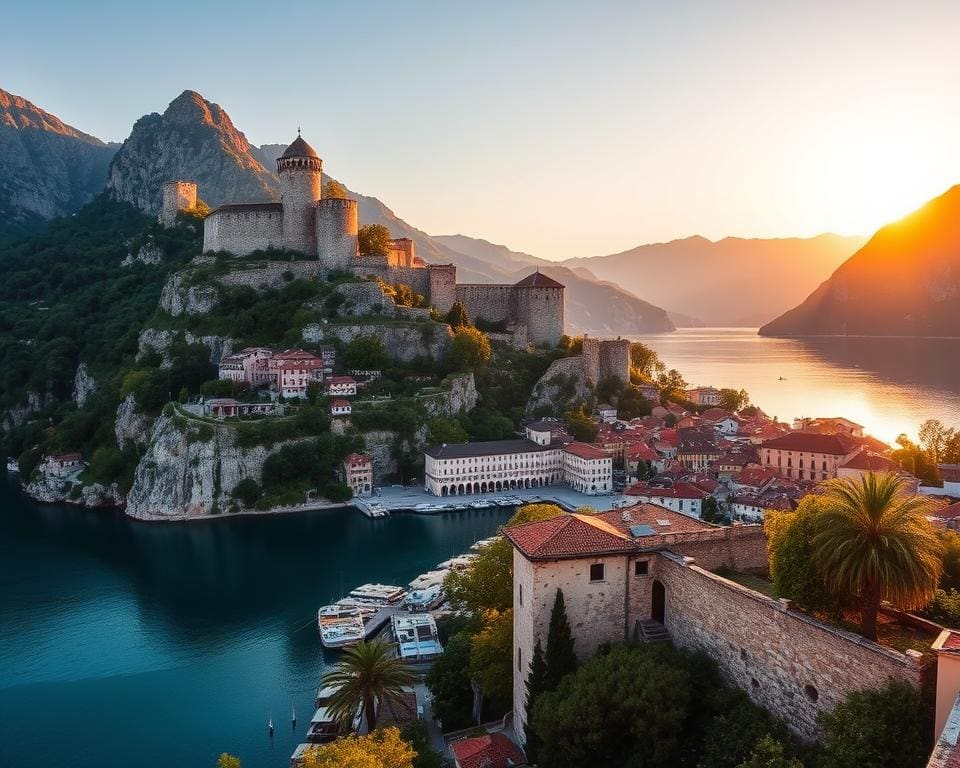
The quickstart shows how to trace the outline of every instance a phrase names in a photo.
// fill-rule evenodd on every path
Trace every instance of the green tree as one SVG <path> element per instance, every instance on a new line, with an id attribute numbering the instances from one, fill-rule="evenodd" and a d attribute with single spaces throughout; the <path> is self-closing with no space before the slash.
<path id="1" fill-rule="evenodd" d="M 227 753 L 221 753 L 217 761 L 217 768 L 241 768 L 241 761 L 236 757 Z"/>
<path id="2" fill-rule="evenodd" d="M 749 758 L 739 764 L 736 768 L 804 768 L 802 763 L 799 759 L 790 757 L 785 754 L 784 744 L 768 734 L 757 743 Z"/>
<path id="3" fill-rule="evenodd" d="M 661 396 L 666 399 L 675 398 L 683 398 L 687 387 L 687 383 L 682 375 L 675 369 L 659 372 L 656 378 L 656 384 L 659 388 L 661 392 Z"/>
<path id="4" fill-rule="evenodd" d="M 466 327 L 471 325 L 470 318 L 464 305 L 459 301 L 455 301 L 445 316 L 445 321 L 455 330 L 462 327 Z"/>
<path id="5" fill-rule="evenodd" d="M 247 477 L 237 483 L 230 495 L 241 502 L 247 507 L 253 507 L 262 495 L 262 491 L 258 483 L 252 477 Z"/>
<path id="6" fill-rule="evenodd" d="M 323 198 L 331 198 L 346 199 L 349 195 L 348 191 L 344 185 L 337 181 L 332 179 L 328 179 L 323 188 L 322 195 Z"/>
<path id="7" fill-rule="evenodd" d="M 379 256 L 383 257 L 388 256 L 391 238 L 389 230 L 385 226 L 378 224 L 370 224 L 359 227 L 358 234 L 358 244 L 360 254 L 364 256 Z"/>
<path id="8" fill-rule="evenodd" d="M 433 749 L 430 735 L 425 722 L 417 719 L 404 727 L 400 733 L 402 739 L 409 744 L 417 754 L 413 759 L 412 768 L 444 768 L 444 760 L 442 755 Z"/>
<path id="9" fill-rule="evenodd" d="M 351 488 L 343 482 L 335 481 L 331 481 L 325 484 L 323 491 L 323 497 L 332 502 L 345 502 L 350 500 L 353 496 L 353 492 Z"/>
<path id="10" fill-rule="evenodd" d="M 721 388 L 720 393 L 721 407 L 731 412 L 736 413 L 749 405 L 750 401 L 749 395 L 745 389 L 735 390 L 737 389 Z"/>
<path id="11" fill-rule="evenodd" d="M 413 685 L 418 678 L 400 659 L 393 656 L 391 645 L 378 640 L 362 641 L 344 652 L 340 661 L 321 677 L 321 685 L 336 688 L 329 700 L 328 710 L 336 719 L 349 723 L 360 705 L 370 730 L 376 729 L 377 707 L 381 704 L 402 702 L 403 687 Z"/>
<path id="12" fill-rule="evenodd" d="M 472 634 L 468 631 L 460 631 L 450 637 L 444 647 L 444 652 L 431 666 L 426 676 L 426 683 L 433 697 L 433 712 L 447 731 L 469 727 L 473 722 L 472 718 L 473 698 L 469 670 L 472 642 Z"/>
<path id="13" fill-rule="evenodd" d="M 630 358 L 631 376 L 645 382 L 654 382 L 657 376 L 664 372 L 665 367 L 654 350 L 640 342 L 632 342 L 630 346 Z"/>
<path id="14" fill-rule="evenodd" d="M 504 611 L 512 607 L 513 590 L 512 579 L 512 564 L 513 554 L 512 547 L 506 539 L 500 538 L 481 549 L 469 568 L 459 571 L 452 571 L 445 577 L 444 588 L 451 606 L 456 610 L 465 612 L 478 616 L 489 610 Z"/>
<path id="15" fill-rule="evenodd" d="M 817 530 L 817 517 L 822 509 L 821 496 L 809 494 L 801 500 L 797 509 L 793 512 L 766 510 L 764 525 L 767 541 L 770 574 L 776 596 L 793 599 L 799 607 L 808 611 L 838 614 L 842 603 L 828 588 L 814 560 L 812 539 Z"/>
<path id="16" fill-rule="evenodd" d="M 304 755 L 301 764 L 302 768 L 413 768 L 413 760 L 417 756 L 410 744 L 401 739 L 399 730 L 395 726 L 371 732 L 363 736 L 351 735 L 323 745 L 312 745 Z"/>
<path id="17" fill-rule="evenodd" d="M 343 357 L 346 370 L 382 370 L 389 365 L 389 358 L 386 353 L 383 341 L 379 337 L 371 335 L 362 335 L 352 340 L 347 346 Z"/>
<path id="18" fill-rule="evenodd" d="M 940 582 L 940 587 L 945 590 L 954 589 L 960 589 L 960 535 L 953 531 L 948 531 L 941 533 L 941 541 L 943 548 L 943 571 Z"/>
<path id="19" fill-rule="evenodd" d="M 451 345 L 451 356 L 454 367 L 458 370 L 475 370 L 487 364 L 491 357 L 491 349 L 488 337 L 484 333 L 473 327 L 466 326 L 456 329 Z"/>
<path id="20" fill-rule="evenodd" d="M 495 711 L 508 711 L 511 703 L 513 679 L 513 612 L 511 608 L 504 611 L 487 611 L 483 617 L 483 628 L 472 637 L 469 667 L 470 677 L 479 684 L 485 698 Z"/>
<path id="21" fill-rule="evenodd" d="M 520 506 L 504 527 L 509 527 L 531 522 L 549 519 L 565 514 L 564 510 L 556 504 L 548 503 L 533 503 Z"/>
<path id="22" fill-rule="evenodd" d="M 671 768 L 681 764 L 684 730 L 691 706 L 691 676 L 685 665 L 674 663 L 680 656 L 673 648 L 661 645 L 615 645 L 606 653 L 594 657 L 575 673 L 566 677 L 557 689 L 540 696 L 534 707 L 534 728 L 538 740 L 539 764 L 553 768 L 581 768 L 589 765 L 637 768 Z"/>
<path id="23" fill-rule="evenodd" d="M 930 464 L 935 465 L 940 463 L 948 443 L 953 435 L 953 430 L 945 427 L 938 419 L 928 419 L 921 424 L 918 433 L 920 444 L 927 455 Z"/>
<path id="24" fill-rule="evenodd" d="M 526 681 L 525 750 L 529 763 L 533 765 L 537 764 L 538 758 L 539 745 L 533 723 L 533 716 L 535 704 L 541 695 L 547 691 L 547 672 L 545 659 L 541 643 L 538 636 L 534 649 Z"/>
<path id="25" fill-rule="evenodd" d="M 575 651 L 572 633 L 566 613 L 563 592 L 558 588 L 556 592 L 554 604 L 552 608 L 544 656 L 546 665 L 545 681 L 547 690 L 555 690 L 564 677 L 575 672 L 578 666 L 578 661 Z"/>
<path id="26" fill-rule="evenodd" d="M 885 687 L 878 690 L 854 692 L 833 709 L 820 715 L 818 721 L 823 731 L 821 750 L 815 763 L 820 768 L 921 768 L 926 765 L 931 746 L 932 719 L 918 689 L 905 683 L 892 681 Z"/>
<path id="27" fill-rule="evenodd" d="M 565 420 L 575 439 L 582 442 L 592 442 L 597 436 L 599 429 L 596 423 L 594 422 L 583 403 L 575 408 L 567 410 L 564 415 Z"/>
<path id="28" fill-rule="evenodd" d="M 428 439 L 431 444 L 441 444 L 464 443 L 468 441 L 469 437 L 460 422 L 453 418 L 445 417 L 435 417 L 429 421 L 429 437 Z"/>
<path id="29" fill-rule="evenodd" d="M 716 498 L 711 495 L 702 501 L 700 518 L 704 521 L 710 523 L 717 523 L 721 518 L 721 514 L 718 502 Z"/>
<path id="30" fill-rule="evenodd" d="M 823 510 L 816 518 L 816 531 L 813 538 L 814 559 L 828 587 L 841 598 L 859 597 L 861 613 L 861 632 L 869 639 L 876 640 L 876 624 L 880 601 L 885 599 L 898 607 L 906 609 L 923 607 L 934 595 L 942 570 L 942 545 L 926 516 L 931 510 L 931 501 L 925 496 L 909 494 L 901 477 L 887 473 L 868 473 L 859 478 L 835 479 L 827 482 L 822 497 Z"/>

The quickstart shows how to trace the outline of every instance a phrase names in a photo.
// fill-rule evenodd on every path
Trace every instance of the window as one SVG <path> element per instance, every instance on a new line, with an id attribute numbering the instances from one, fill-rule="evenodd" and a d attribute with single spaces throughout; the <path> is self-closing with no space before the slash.
<path id="1" fill-rule="evenodd" d="M 519 585 L 519 603 L 522 607 L 523 603 L 523 587 L 522 583 L 520 584 Z"/>
<path id="2" fill-rule="evenodd" d="M 522 649 L 518 647 L 517 652 L 517 667 L 518 671 L 522 671 Z"/>
<path id="3" fill-rule="evenodd" d="M 590 566 L 590 582 L 601 581 L 604 579 L 604 564 L 600 563 L 595 563 Z"/>
<path id="4" fill-rule="evenodd" d="M 649 570 L 649 565 L 648 561 L 635 561 L 635 576 L 643 576 L 648 574 Z"/>

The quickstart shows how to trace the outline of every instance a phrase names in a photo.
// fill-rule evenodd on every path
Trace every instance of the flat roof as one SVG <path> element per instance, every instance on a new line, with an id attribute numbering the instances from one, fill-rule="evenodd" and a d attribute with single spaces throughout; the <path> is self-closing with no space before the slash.
<path id="1" fill-rule="evenodd" d="M 538 452 L 561 449 L 562 445 L 556 444 L 540 445 L 526 439 L 506 440 L 434 445 L 425 449 L 425 453 L 435 459 L 451 459 Z"/>

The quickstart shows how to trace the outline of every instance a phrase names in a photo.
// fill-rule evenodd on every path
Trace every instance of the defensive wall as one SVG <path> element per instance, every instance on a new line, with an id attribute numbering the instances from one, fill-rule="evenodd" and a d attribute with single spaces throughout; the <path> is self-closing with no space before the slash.
<path id="1" fill-rule="evenodd" d="M 530 287 L 494 284 L 456 284 L 455 299 L 462 303 L 473 320 L 478 318 L 491 322 L 505 322 L 526 326 L 529 342 L 536 344 L 556 345 L 563 333 L 563 289 L 552 287 Z"/>
<path id="2" fill-rule="evenodd" d="M 266 203 L 264 204 L 244 204 L 223 206 L 208 216 L 204 222 L 204 235 L 203 252 L 225 251 L 241 256 L 260 250 L 285 247 L 283 228 L 284 215 L 279 203 Z"/>
<path id="3" fill-rule="evenodd" d="M 189 210 L 195 208 L 197 204 L 197 183 L 181 180 L 165 181 L 162 187 L 162 203 L 159 221 L 166 226 L 171 226 L 175 222 L 177 214 L 182 210 Z"/>

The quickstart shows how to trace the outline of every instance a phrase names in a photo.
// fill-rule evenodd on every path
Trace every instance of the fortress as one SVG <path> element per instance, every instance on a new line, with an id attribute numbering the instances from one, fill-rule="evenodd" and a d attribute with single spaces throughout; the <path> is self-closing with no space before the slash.
<path id="1" fill-rule="evenodd" d="M 464 305 L 471 319 L 503 325 L 506 330 L 537 345 L 556 345 L 564 332 L 564 286 L 537 271 L 512 285 L 456 284 L 456 267 L 452 264 L 427 264 L 415 254 L 414 241 L 404 238 L 391 240 L 386 255 L 360 255 L 358 240 L 359 226 L 357 200 L 322 196 L 322 162 L 313 148 L 299 135 L 276 161 L 280 186 L 280 201 L 221 205 L 204 218 L 203 252 L 226 252 L 240 257 L 267 249 L 284 249 L 301 253 L 305 258 L 319 260 L 323 269 L 349 271 L 361 277 L 375 277 L 392 284 L 407 284 L 441 312 L 447 312 L 457 300 Z M 160 222 L 172 226 L 179 211 L 197 206 L 197 185 L 191 181 L 177 180 L 164 183 Z"/>

